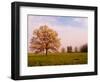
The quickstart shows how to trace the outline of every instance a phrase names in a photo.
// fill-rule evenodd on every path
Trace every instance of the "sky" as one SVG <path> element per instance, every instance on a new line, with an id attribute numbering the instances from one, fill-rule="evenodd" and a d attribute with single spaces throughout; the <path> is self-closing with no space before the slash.
<path id="1" fill-rule="evenodd" d="M 67 16 L 55 16 L 39 15 L 28 15 L 27 20 L 28 18 L 28 51 L 30 51 L 29 47 L 31 38 L 32 38 L 32 34 L 35 29 L 37 29 L 42 25 L 46 25 L 50 28 L 51 28 L 57 32 L 58 34 L 58 36 L 61 40 L 60 39 L 61 43 L 60 49 L 63 48 L 67 49 L 67 46 L 72 46 L 73 48 L 78 47 L 78 48 L 82 45 L 88 43 L 88 18 L 86 17 L 77 17 L 73 16 L 75 17 Z"/>

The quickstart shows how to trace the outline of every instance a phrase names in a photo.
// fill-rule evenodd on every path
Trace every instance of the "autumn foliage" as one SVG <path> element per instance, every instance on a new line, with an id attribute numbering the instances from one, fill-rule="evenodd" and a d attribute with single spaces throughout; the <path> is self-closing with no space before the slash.
<path id="1" fill-rule="evenodd" d="M 58 51 L 58 49 L 60 46 L 60 38 L 59 40 L 57 32 L 50 28 L 46 25 L 42 26 L 40 26 L 39 29 L 35 29 L 33 32 L 33 34 L 32 38 L 30 42 L 30 48 L 33 52 L 38 53 L 42 52 L 46 54 L 47 56 L 48 52 L 53 52 Z"/>

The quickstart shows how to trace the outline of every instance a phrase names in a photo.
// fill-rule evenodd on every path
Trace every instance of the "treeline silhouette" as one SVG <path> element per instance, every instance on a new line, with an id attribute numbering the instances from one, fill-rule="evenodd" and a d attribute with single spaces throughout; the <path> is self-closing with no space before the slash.
<path id="1" fill-rule="evenodd" d="M 73 52 L 88 52 L 88 46 L 89 45 L 85 44 L 81 46 L 80 46 L 79 50 L 78 47 L 73 48 L 72 46 L 67 46 L 67 50 L 64 48 L 61 49 L 61 52 L 65 53 L 66 52 L 70 53 Z"/>

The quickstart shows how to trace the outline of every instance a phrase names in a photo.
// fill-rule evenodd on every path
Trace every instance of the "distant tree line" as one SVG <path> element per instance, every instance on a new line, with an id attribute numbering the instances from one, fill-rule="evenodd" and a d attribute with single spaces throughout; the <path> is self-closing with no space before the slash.
<path id="1" fill-rule="evenodd" d="M 79 50 L 76 46 L 73 50 L 73 47 L 71 46 L 67 46 L 67 50 L 64 48 L 61 49 L 61 52 L 69 52 L 67 53 L 76 52 L 88 52 L 88 46 L 89 45 L 85 44 L 81 46 L 80 46 Z"/>

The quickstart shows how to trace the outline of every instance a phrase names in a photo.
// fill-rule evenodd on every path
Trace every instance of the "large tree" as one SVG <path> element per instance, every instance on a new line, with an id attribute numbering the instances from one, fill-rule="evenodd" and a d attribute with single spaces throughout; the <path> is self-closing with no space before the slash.
<path id="1" fill-rule="evenodd" d="M 49 52 L 53 51 L 51 52 L 58 51 L 58 49 L 60 46 L 60 38 L 59 40 L 57 32 L 52 29 L 51 29 L 46 25 L 42 25 L 44 26 L 40 26 L 39 29 L 35 29 L 33 32 L 33 35 L 31 40 L 30 45 L 31 50 L 37 53 L 44 52 L 45 52 L 46 56 L 48 53 Z"/>

